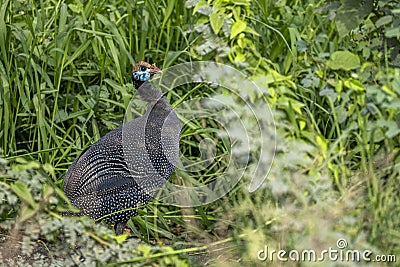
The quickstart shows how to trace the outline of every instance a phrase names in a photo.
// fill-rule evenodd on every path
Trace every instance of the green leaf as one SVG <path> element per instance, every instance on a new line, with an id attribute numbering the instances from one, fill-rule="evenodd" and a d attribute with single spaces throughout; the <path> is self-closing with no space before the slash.
<path id="1" fill-rule="evenodd" d="M 232 10 L 232 14 L 233 14 L 234 21 L 239 21 L 241 18 L 241 14 L 242 8 L 239 6 L 234 6 Z"/>
<path id="2" fill-rule="evenodd" d="M 6 12 L 8 9 L 8 5 L 9 1 L 7 0 L 1 4 L 0 11 L 0 51 L 2 58 L 5 61 L 3 62 L 7 62 L 7 52 L 8 50 L 6 45 L 7 43 L 6 39 L 7 35 L 6 20 L 5 21 L 6 15 L 5 17 Z"/>
<path id="3" fill-rule="evenodd" d="M 256 36 L 261 36 L 257 31 L 250 27 L 246 27 L 245 32 L 252 34 Z"/>
<path id="4" fill-rule="evenodd" d="M 163 26 L 163 29 L 166 23 L 171 16 L 171 15 L 173 12 L 176 5 L 176 0 L 170 0 L 168 1 L 167 2 L 167 7 L 164 14 L 164 18 L 162 26 Z"/>
<path id="5" fill-rule="evenodd" d="M 375 23 L 376 27 L 378 28 L 384 25 L 391 23 L 393 21 L 393 17 L 389 15 L 385 16 L 384 16 L 378 19 Z"/>
<path id="6" fill-rule="evenodd" d="M 216 13 L 212 13 L 210 16 L 210 23 L 213 30 L 215 34 L 218 34 L 222 27 L 224 19 L 222 16 Z"/>
<path id="7" fill-rule="evenodd" d="M 204 6 L 208 6 L 207 1 L 199 1 L 194 8 L 192 13 L 193 15 L 196 14 L 199 9 L 200 8 Z"/>
<path id="8" fill-rule="evenodd" d="M 38 210 L 37 208 L 32 208 L 26 205 L 22 205 L 21 209 L 20 210 L 19 217 L 19 221 L 20 223 L 32 217 Z"/>
<path id="9" fill-rule="evenodd" d="M 57 113 L 55 115 L 55 120 L 57 123 L 62 122 L 68 119 L 68 113 L 66 111 L 59 109 Z"/>
<path id="10" fill-rule="evenodd" d="M 385 37 L 390 38 L 396 37 L 400 37 L 400 28 L 398 27 L 394 27 L 392 28 L 386 28 L 385 31 Z"/>
<path id="11" fill-rule="evenodd" d="M 65 30 L 65 27 L 67 23 L 67 15 L 68 17 L 67 6 L 63 3 L 62 3 L 60 8 L 60 12 L 59 27 L 59 31 L 62 32 Z"/>
<path id="12" fill-rule="evenodd" d="M 138 245 L 136 249 L 141 252 L 142 252 L 144 257 L 145 257 L 149 256 L 151 251 L 151 247 L 147 245 L 143 244 L 144 245 Z"/>
<path id="13" fill-rule="evenodd" d="M 360 91 L 365 91 L 365 88 L 363 84 L 359 81 L 353 78 L 349 78 L 351 79 L 346 80 L 344 83 L 345 86 L 349 88 L 354 89 L 357 91 L 362 92 Z"/>
<path id="14" fill-rule="evenodd" d="M 92 40 L 90 39 L 86 39 L 85 42 L 80 45 L 78 49 L 76 49 L 73 55 L 69 57 L 68 61 L 65 63 L 64 67 L 68 66 L 70 64 L 76 59 L 83 53 L 86 51 L 87 51 L 88 46 L 90 45 Z"/>
<path id="15" fill-rule="evenodd" d="M 230 39 L 232 39 L 245 30 L 247 25 L 245 21 L 239 20 L 235 22 L 232 25 Z"/>
<path id="16" fill-rule="evenodd" d="M 43 170 L 44 170 L 53 177 L 56 178 L 55 168 L 49 163 L 45 163 L 43 166 Z"/>
<path id="17" fill-rule="evenodd" d="M 68 4 L 68 7 L 75 13 L 81 13 L 83 10 L 83 4 L 81 3 L 77 4 Z"/>
<path id="18" fill-rule="evenodd" d="M 355 69 L 360 67 L 360 60 L 358 56 L 348 51 L 336 51 L 331 55 L 331 59 L 327 61 L 327 66 L 332 69 L 336 70 L 341 69 L 346 70 L 350 70 Z"/>
<path id="19" fill-rule="evenodd" d="M 248 0 L 231 0 L 232 3 L 236 5 L 241 5 L 250 6 L 250 2 L 252 1 Z"/>
<path id="20" fill-rule="evenodd" d="M 124 233 L 120 235 L 114 237 L 118 244 L 120 244 L 124 242 L 129 236 L 129 234 Z"/>
<path id="21" fill-rule="evenodd" d="M 400 129 L 398 125 L 395 121 L 381 119 L 377 121 L 377 125 L 380 127 L 387 129 L 385 133 L 386 137 L 390 139 L 394 138 L 395 137 L 400 134 Z"/>
<path id="22" fill-rule="evenodd" d="M 54 191 L 53 187 L 48 184 L 43 184 L 43 199 L 48 199 L 54 192 Z"/>
<path id="23" fill-rule="evenodd" d="M 25 171 L 31 169 L 38 169 L 40 168 L 40 164 L 36 162 L 32 161 L 26 161 L 20 158 L 19 157 L 16 161 L 22 164 L 17 164 L 12 166 L 12 170 L 21 171 Z"/>
<path id="24" fill-rule="evenodd" d="M 316 142 L 320 148 L 321 150 L 321 152 L 324 158 L 325 158 L 328 150 L 328 145 L 325 139 L 322 135 L 317 135 L 316 138 Z"/>
<path id="25" fill-rule="evenodd" d="M 353 29 L 357 28 L 364 18 L 369 15 L 369 14 L 373 9 L 373 0 L 367 0 L 363 1 L 355 0 L 345 0 L 342 6 L 338 10 L 335 19 L 336 26 L 339 34 L 341 38 L 348 34 Z"/>
<path id="26" fill-rule="evenodd" d="M 26 185 L 19 181 L 16 182 L 10 185 L 10 187 L 18 197 L 28 203 L 32 208 L 36 209 L 38 206 L 38 205 L 34 200 L 31 194 Z"/>

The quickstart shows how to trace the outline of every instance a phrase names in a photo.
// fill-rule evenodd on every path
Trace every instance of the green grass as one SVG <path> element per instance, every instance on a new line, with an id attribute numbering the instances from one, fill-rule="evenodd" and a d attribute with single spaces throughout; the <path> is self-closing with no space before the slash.
<path id="1" fill-rule="evenodd" d="M 181 266 L 211 264 L 218 266 L 260 265 L 256 253 L 266 245 L 272 249 L 334 249 L 339 238 L 346 238 L 350 249 L 370 249 L 374 254 L 394 254 L 400 260 L 399 113 L 400 77 L 398 47 L 400 37 L 396 30 L 400 7 L 398 3 L 378 1 L 358 25 L 347 29 L 352 22 L 338 19 L 348 12 L 363 12 L 344 7 L 338 8 L 322 0 L 253 1 L 242 0 L 220 1 L 180 1 L 172 0 L 152 1 L 60 1 L 46 0 L 22 2 L 5 0 L 0 3 L 0 235 L 5 241 L 0 241 L 0 261 L 20 255 L 23 262 L 62 263 L 71 265 L 84 258 L 86 264 L 113 266 L 128 263 L 138 265 Z M 267 180 L 257 192 L 249 193 L 246 188 L 252 177 L 245 176 L 230 193 L 212 204 L 190 208 L 179 208 L 155 200 L 139 210 L 140 215 L 128 222 L 133 237 L 115 237 L 110 226 L 95 223 L 87 218 L 63 218 L 60 214 L 66 208 L 62 187 L 66 171 L 82 150 L 122 123 L 127 109 L 136 92 L 130 80 L 133 65 L 140 60 L 153 62 L 163 69 L 182 63 L 203 60 L 210 60 L 230 65 L 243 72 L 260 87 L 264 95 L 255 95 L 243 88 L 254 103 L 268 102 L 274 115 L 277 134 L 275 159 Z M 219 135 L 223 127 L 211 118 L 197 118 L 185 124 L 182 130 L 181 152 L 197 171 L 189 172 L 177 171 L 171 178 L 174 183 L 209 183 L 225 171 L 230 151 L 229 142 Z M 173 106 L 179 108 L 188 100 L 212 96 L 218 89 L 206 84 L 188 84 L 168 92 L 167 97 Z M 209 167 L 202 171 L 195 168 L 201 166 L 199 142 L 207 138 L 216 141 L 216 157 Z M 358 56 L 360 63 L 356 68 L 332 67 L 343 63 L 334 60 L 332 54 L 345 49 Z M 308 262 L 298 263 L 290 262 L 289 266 L 308 266 Z M 17 253 L 8 250 L 14 246 L 20 248 Z M 325 262 L 320 266 L 337 266 L 330 262 Z M 221 28 L 216 27 L 225 19 Z"/>

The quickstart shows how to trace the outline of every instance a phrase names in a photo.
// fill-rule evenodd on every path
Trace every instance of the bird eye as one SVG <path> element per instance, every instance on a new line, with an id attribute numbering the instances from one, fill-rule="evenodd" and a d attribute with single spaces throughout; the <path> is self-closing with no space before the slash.
<path id="1" fill-rule="evenodd" d="M 147 70 L 148 69 L 144 66 L 140 66 L 140 69 L 139 70 L 143 72 Z"/>

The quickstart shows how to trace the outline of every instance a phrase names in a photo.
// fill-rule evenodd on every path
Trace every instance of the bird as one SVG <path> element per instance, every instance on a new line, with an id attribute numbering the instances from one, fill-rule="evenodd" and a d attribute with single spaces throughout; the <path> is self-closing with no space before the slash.
<path id="1" fill-rule="evenodd" d="M 141 98 L 147 102 L 147 109 L 143 115 L 123 124 L 105 135 L 96 142 L 81 152 L 80 156 L 74 160 L 67 172 L 64 181 L 64 192 L 74 206 L 81 210 L 74 215 L 86 215 L 98 222 L 103 220 L 109 224 L 114 224 L 114 230 L 116 235 L 122 234 L 130 217 L 138 215 L 137 206 L 146 205 L 168 179 L 174 171 L 178 162 L 180 134 L 180 122 L 174 110 L 168 102 L 167 98 L 160 91 L 153 88 L 150 82 L 154 75 L 161 74 L 161 70 L 154 64 L 141 61 L 134 66 L 132 73 L 132 81 Z"/>

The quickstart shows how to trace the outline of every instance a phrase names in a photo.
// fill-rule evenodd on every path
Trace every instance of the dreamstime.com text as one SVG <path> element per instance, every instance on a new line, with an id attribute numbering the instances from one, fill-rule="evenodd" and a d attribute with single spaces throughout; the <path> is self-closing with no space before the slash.
<path id="1" fill-rule="evenodd" d="M 302 250 L 301 251 L 295 250 L 285 251 L 287 250 L 278 250 L 270 249 L 266 244 L 264 249 L 257 251 L 257 259 L 263 262 L 267 261 L 269 262 L 278 261 L 287 262 L 285 261 L 302 262 L 322 262 L 328 260 L 334 262 L 396 262 L 396 255 L 374 255 L 371 250 L 358 250 L 348 249 L 348 242 L 344 239 L 338 239 L 336 243 L 336 248 L 329 247 L 329 248 L 318 252 L 312 249 Z"/>

